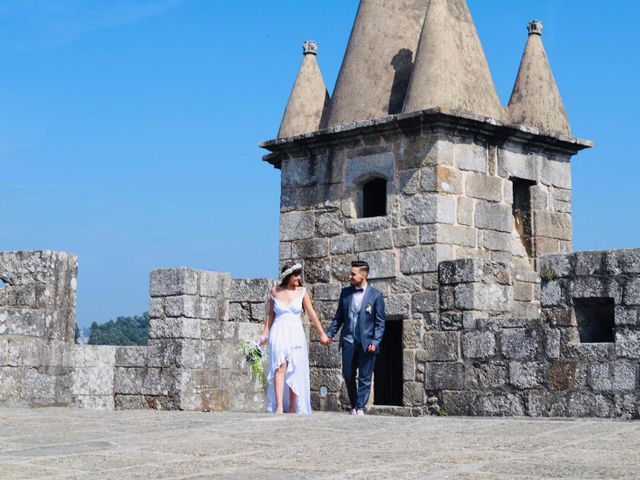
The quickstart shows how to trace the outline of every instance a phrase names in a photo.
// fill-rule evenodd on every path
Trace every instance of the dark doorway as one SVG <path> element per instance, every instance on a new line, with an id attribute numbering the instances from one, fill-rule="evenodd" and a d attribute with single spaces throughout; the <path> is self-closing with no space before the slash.
<path id="1" fill-rule="evenodd" d="M 531 181 L 517 178 L 511 178 L 513 186 L 513 214 L 515 221 L 515 227 L 519 235 L 529 257 L 534 256 L 534 249 L 532 233 L 531 187 L 537 183 Z"/>
<path id="2" fill-rule="evenodd" d="M 384 336 L 380 346 L 380 352 L 376 360 L 374 379 L 374 405 L 383 405 L 402 406 L 403 392 L 403 368 L 402 330 L 403 321 L 386 321 Z"/>
<path id="3" fill-rule="evenodd" d="M 581 343 L 606 343 L 615 341 L 614 329 L 615 305 L 613 298 L 575 298 L 573 299 L 580 340 Z"/>
<path id="4" fill-rule="evenodd" d="M 363 205 L 362 212 L 364 218 L 378 217 L 387 215 L 387 180 L 380 178 L 376 178 L 364 184 L 362 195 Z"/>

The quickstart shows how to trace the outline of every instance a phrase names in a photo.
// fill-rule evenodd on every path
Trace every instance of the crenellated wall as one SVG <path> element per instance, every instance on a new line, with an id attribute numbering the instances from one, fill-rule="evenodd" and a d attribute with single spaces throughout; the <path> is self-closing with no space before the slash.
<path id="1" fill-rule="evenodd" d="M 439 267 L 440 290 L 440 326 L 432 332 L 427 332 L 423 350 L 418 349 L 407 353 L 405 360 L 410 372 L 415 370 L 413 404 L 415 413 L 423 412 L 424 399 L 420 385 L 424 385 L 426 396 L 436 396 L 444 412 L 455 415 L 506 415 L 640 418 L 640 326 L 638 322 L 638 307 L 640 300 L 640 250 L 602 252 L 581 252 L 569 255 L 556 255 L 542 258 L 541 315 L 536 318 L 523 318 L 513 315 L 513 304 L 520 281 L 511 266 L 477 259 L 443 262 Z M 607 322 L 608 311 L 611 315 L 610 331 L 599 331 L 600 336 L 609 333 L 611 337 L 590 337 L 589 324 L 601 329 Z M 583 318 L 579 303 L 586 305 L 587 319 Z M 539 281 L 531 278 L 534 289 Z"/>
<path id="2" fill-rule="evenodd" d="M 102 409 L 155 409 L 261 411 L 264 406 L 264 392 L 260 380 L 254 378 L 244 358 L 243 343 L 256 339 L 260 334 L 265 315 L 266 296 L 272 284 L 270 280 L 234 280 L 227 274 L 186 269 L 157 270 L 152 272 L 150 282 L 150 326 L 148 347 L 130 347 L 77 345 L 74 342 L 77 265 L 76 256 L 54 252 L 16 252 L 0 254 L 0 277 L 5 285 L 0 291 L 0 406 L 72 406 Z"/>

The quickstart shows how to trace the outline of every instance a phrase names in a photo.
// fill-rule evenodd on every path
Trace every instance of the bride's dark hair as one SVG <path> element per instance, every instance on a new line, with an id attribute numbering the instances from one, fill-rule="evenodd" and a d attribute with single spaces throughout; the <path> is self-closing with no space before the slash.
<path id="1" fill-rule="evenodd" d="M 302 273 L 302 269 L 297 269 L 285 277 L 284 277 L 280 283 L 280 287 L 286 287 L 288 283 L 290 278 L 294 275 L 301 273 Z M 282 273 L 291 268 L 295 265 L 295 262 L 286 262 L 283 266 L 281 270 L 281 274 Z M 300 285 L 302 285 L 302 280 L 300 280 Z"/>

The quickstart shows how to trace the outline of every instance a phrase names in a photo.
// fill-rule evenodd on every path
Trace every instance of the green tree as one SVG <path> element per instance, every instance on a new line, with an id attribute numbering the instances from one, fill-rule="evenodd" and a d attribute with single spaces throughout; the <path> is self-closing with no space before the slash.
<path id="1" fill-rule="evenodd" d="M 149 318 L 148 311 L 139 316 L 125 317 L 118 317 L 115 321 L 111 320 L 103 324 L 92 323 L 90 331 L 89 344 L 94 345 L 118 345 L 122 346 L 143 345 L 147 345 L 148 338 Z"/>

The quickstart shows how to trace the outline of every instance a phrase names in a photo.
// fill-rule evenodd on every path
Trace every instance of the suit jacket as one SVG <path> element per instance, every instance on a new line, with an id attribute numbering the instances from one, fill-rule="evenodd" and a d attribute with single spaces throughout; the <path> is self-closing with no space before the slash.
<path id="1" fill-rule="evenodd" d="M 384 333 L 385 325 L 385 313 L 384 298 L 382 292 L 368 284 L 364 294 L 357 324 L 360 331 L 360 338 L 363 349 L 367 351 L 369 345 L 372 344 L 376 346 L 376 353 L 379 352 L 379 347 Z M 336 313 L 330 326 L 326 333 L 328 337 L 332 339 L 348 319 L 351 302 L 355 291 L 355 287 L 351 286 L 342 290 L 340 296 Z M 340 337 L 339 346 L 342 348 L 344 344 L 344 328 Z"/>

